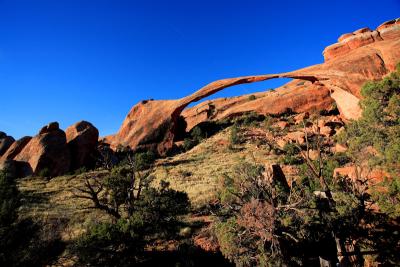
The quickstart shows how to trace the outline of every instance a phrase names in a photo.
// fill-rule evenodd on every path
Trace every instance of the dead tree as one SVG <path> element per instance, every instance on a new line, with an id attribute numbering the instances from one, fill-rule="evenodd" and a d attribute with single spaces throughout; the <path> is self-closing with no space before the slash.
<path id="1" fill-rule="evenodd" d="M 114 174 L 106 166 L 103 168 L 107 169 L 107 175 L 104 176 L 93 173 L 88 174 L 84 176 L 85 182 L 83 188 L 75 187 L 74 197 L 91 200 L 93 205 L 90 208 L 98 209 L 104 211 L 115 219 L 119 219 L 122 217 L 121 206 L 123 206 L 127 213 L 128 217 L 132 215 L 135 210 L 135 206 L 138 199 L 140 199 L 143 190 L 148 187 L 153 178 L 151 177 L 152 170 L 151 166 L 148 170 L 141 170 L 136 161 L 134 155 L 129 155 L 127 159 L 127 163 L 123 174 L 118 173 Z M 114 183 L 112 179 L 116 180 L 120 179 L 120 183 Z"/>

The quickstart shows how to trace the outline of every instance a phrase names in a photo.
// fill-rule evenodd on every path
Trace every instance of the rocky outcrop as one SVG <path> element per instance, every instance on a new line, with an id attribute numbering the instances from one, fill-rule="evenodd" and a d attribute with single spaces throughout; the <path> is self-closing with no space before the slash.
<path id="1" fill-rule="evenodd" d="M 13 143 L 15 141 L 13 137 L 9 136 L 3 132 L 0 132 L 0 156 L 2 156 L 8 149 Z"/>
<path id="2" fill-rule="evenodd" d="M 327 47 L 324 53 L 326 59 L 325 63 L 286 73 L 243 77 L 218 80 L 207 85 L 191 95 L 177 100 L 154 100 L 142 101 L 131 109 L 117 134 L 103 139 L 115 148 L 119 145 L 128 146 L 134 149 L 144 147 L 157 149 L 160 154 L 164 154 L 171 148 L 183 129 L 189 130 L 202 121 L 217 120 L 252 111 L 263 114 L 278 114 L 290 109 L 296 112 L 302 112 L 325 109 L 335 101 L 344 119 L 357 119 L 361 113 L 358 103 L 360 96 L 360 88 L 366 81 L 379 79 L 395 69 L 395 65 L 400 61 L 400 29 L 398 20 L 383 25 L 376 31 L 364 28 L 340 37 L 340 46 Z M 198 101 L 219 91 L 231 86 L 262 81 L 277 78 L 293 78 L 293 81 L 271 92 L 255 94 L 255 99 L 244 96 L 236 98 L 220 99 L 203 103 L 189 109 L 184 110 L 190 103 Z"/>
<path id="3" fill-rule="evenodd" d="M 0 161 L 10 160 L 15 158 L 29 142 L 32 138 L 33 137 L 27 136 L 24 137 L 18 140 L 13 143 L 2 157 L 0 157 Z"/>
<path id="4" fill-rule="evenodd" d="M 351 33 L 347 33 L 342 35 L 338 38 L 338 43 L 332 45 L 327 47 L 323 52 L 324 57 L 326 62 L 337 57 L 345 55 L 351 51 L 360 47 L 365 46 L 372 43 L 384 40 L 391 39 L 400 38 L 400 17 L 399 19 L 391 20 L 384 23 L 380 25 L 377 29 L 373 31 L 368 28 L 362 28 Z"/>
<path id="5" fill-rule="evenodd" d="M 64 174 L 69 170 L 70 164 L 70 154 L 67 146 L 65 133 L 58 128 L 58 123 L 50 123 L 50 124 L 42 128 L 38 135 L 34 136 L 15 157 L 14 160 L 21 163 L 19 172 L 20 172 L 22 176 L 27 176 L 32 174 L 37 175 L 43 172 L 52 177 Z"/>
<path id="6" fill-rule="evenodd" d="M 73 170 L 77 169 L 81 167 L 93 167 L 95 163 L 94 155 L 98 143 L 99 133 L 97 128 L 90 123 L 86 121 L 81 121 L 69 127 L 65 130 L 67 144 L 70 151 L 71 159 L 71 169 Z"/>

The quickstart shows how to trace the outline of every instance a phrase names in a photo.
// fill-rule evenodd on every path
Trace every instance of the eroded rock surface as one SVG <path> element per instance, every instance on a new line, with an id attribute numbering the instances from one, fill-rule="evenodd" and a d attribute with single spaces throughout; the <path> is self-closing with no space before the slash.
<path id="1" fill-rule="evenodd" d="M 335 101 L 344 119 L 356 119 L 362 114 L 358 104 L 361 87 L 366 81 L 380 79 L 395 69 L 395 65 L 400 61 L 400 29 L 399 20 L 394 20 L 378 27 L 378 30 L 373 31 L 368 28 L 363 28 L 352 33 L 340 37 L 339 44 L 347 48 L 338 48 L 334 45 L 327 48 L 324 53 L 327 62 L 291 72 L 276 74 L 240 77 L 218 80 L 207 85 L 191 95 L 177 100 L 153 100 L 143 101 L 132 108 L 123 123 L 118 133 L 103 139 L 115 148 L 119 145 L 128 146 L 134 149 L 142 147 L 150 147 L 158 150 L 159 154 L 165 154 L 173 145 L 177 135 L 185 128 L 189 130 L 197 124 L 205 121 L 221 119 L 251 111 L 263 114 L 278 114 L 290 109 L 296 112 L 303 112 L 319 110 L 327 108 Z M 214 100 L 203 103 L 189 109 L 184 110 L 190 103 L 198 101 L 219 91 L 231 86 L 262 81 L 275 78 L 293 78 L 294 80 L 272 92 L 266 92 L 255 94 L 256 98 L 249 100 L 249 96 Z"/>
<path id="2" fill-rule="evenodd" d="M 27 176 L 32 174 L 37 175 L 44 172 L 51 177 L 64 174 L 69 170 L 70 164 L 70 154 L 67 145 L 65 132 L 58 128 L 58 123 L 51 123 L 42 129 L 38 135 L 34 136 L 15 157 L 14 160 L 18 162 L 25 163 L 20 168 L 19 172 L 20 172 L 22 176 Z"/>
<path id="3" fill-rule="evenodd" d="M 94 154 L 97 146 L 99 135 L 98 129 L 89 122 L 85 121 L 81 121 L 69 127 L 65 130 L 68 148 L 70 149 L 71 159 L 71 170 L 77 169 L 81 167 L 90 167 L 94 166 L 95 162 Z"/>
<path id="4" fill-rule="evenodd" d="M 4 132 L 0 132 L 0 156 L 2 156 L 8 149 L 13 143 L 15 141 L 13 137 L 9 136 L 5 133 Z"/>

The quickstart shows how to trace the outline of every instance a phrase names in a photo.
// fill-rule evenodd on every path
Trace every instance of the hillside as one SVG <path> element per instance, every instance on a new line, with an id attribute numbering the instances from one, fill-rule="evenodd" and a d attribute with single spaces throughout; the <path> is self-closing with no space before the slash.
<path id="1" fill-rule="evenodd" d="M 0 237 L 5 240 L 0 247 L 0 263 L 9 266 L 305 266 L 393 266 L 399 265 L 400 237 L 400 18 L 383 23 L 374 30 L 364 28 L 340 36 L 337 43 L 324 49 L 324 63 L 285 73 L 230 78 L 214 81 L 188 96 L 175 100 L 144 100 L 132 107 L 116 134 L 100 138 L 98 128 L 86 121 L 80 121 L 63 130 L 56 121 L 41 128 L 37 134 L 17 140 L 0 131 Z M 276 78 L 293 78 L 290 82 L 276 89 L 237 97 L 209 100 L 192 107 L 187 106 L 234 85 L 252 83 Z"/>

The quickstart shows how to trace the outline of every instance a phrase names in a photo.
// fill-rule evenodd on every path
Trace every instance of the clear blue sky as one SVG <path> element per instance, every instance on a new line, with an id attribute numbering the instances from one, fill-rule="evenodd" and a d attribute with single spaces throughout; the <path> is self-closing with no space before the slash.
<path id="1" fill-rule="evenodd" d="M 180 98 L 193 92 L 209 82 L 222 78 L 287 71 L 322 62 L 322 50 L 328 45 L 334 43 L 339 35 L 366 26 L 374 28 L 382 22 L 400 16 L 400 0 L 328 1 L 277 1 L 193 0 L 179 1 L 57 0 L 0 0 L 0 130 L 17 137 L 36 134 L 41 127 L 51 121 L 59 121 L 62 129 L 82 119 L 92 122 L 103 136 L 116 132 L 130 108 L 142 99 L 169 99 Z M 254 92 L 278 86 L 284 82 L 279 80 L 230 88 L 216 95 L 216 97 L 237 95 Z"/>

